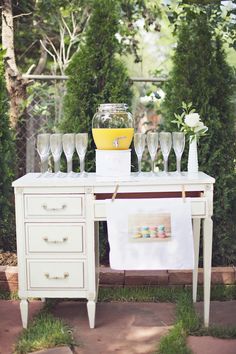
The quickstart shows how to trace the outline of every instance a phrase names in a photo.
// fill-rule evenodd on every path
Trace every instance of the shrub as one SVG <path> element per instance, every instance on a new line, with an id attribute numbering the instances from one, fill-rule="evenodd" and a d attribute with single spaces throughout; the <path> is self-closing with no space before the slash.
<path id="1" fill-rule="evenodd" d="M 9 127 L 8 106 L 5 84 L 4 75 L 3 55 L 3 51 L 0 51 L 0 249 L 6 251 L 10 251 L 15 249 L 15 227 L 13 203 L 13 191 L 11 185 L 13 178 L 13 168 L 14 154 L 13 145 L 12 134 Z"/>
<path id="2" fill-rule="evenodd" d="M 236 260 L 235 218 L 233 208 L 236 198 L 235 157 L 236 153 L 235 136 L 235 115 L 232 110 L 231 98 L 232 92 L 233 73 L 226 60 L 222 39 L 212 33 L 209 23 L 207 13 L 201 11 L 194 13 L 178 28 L 178 42 L 173 59 L 173 68 L 166 89 L 166 98 L 164 107 L 166 127 L 172 130 L 177 128 L 169 122 L 174 119 L 174 113 L 178 111 L 182 101 L 192 102 L 203 121 L 209 128 L 208 135 L 200 140 L 199 149 L 199 155 L 200 169 L 216 178 L 214 197 L 214 217 L 213 261 L 214 265 L 223 264 L 229 264 Z"/>
<path id="3" fill-rule="evenodd" d="M 94 171 L 94 151 L 95 147 L 91 138 L 92 118 L 99 104 L 104 103 L 131 103 L 131 96 L 130 83 L 124 66 L 117 56 L 119 49 L 119 45 L 115 35 L 118 31 L 119 25 L 120 8 L 119 1 L 115 0 L 103 0 L 99 1 L 94 1 L 92 12 L 85 38 L 85 42 L 81 47 L 78 53 L 74 55 L 68 67 L 67 72 L 69 79 L 67 83 L 67 92 L 64 102 L 64 119 L 59 126 L 62 132 L 89 132 L 89 144 L 86 161 L 87 161 L 87 171 Z"/>

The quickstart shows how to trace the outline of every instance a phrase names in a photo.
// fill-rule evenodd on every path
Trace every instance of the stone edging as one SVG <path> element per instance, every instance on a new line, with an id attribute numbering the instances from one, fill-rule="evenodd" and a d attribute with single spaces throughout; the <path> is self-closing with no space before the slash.
<path id="1" fill-rule="evenodd" d="M 118 287 L 139 286 L 145 286 L 149 285 L 153 286 L 157 285 L 170 286 L 180 286 L 191 285 L 192 281 L 192 272 L 183 270 L 175 271 L 162 270 L 160 271 L 124 271 L 112 270 L 111 268 L 102 266 L 100 269 L 100 286 L 114 286 Z M 18 290 L 18 274 L 17 267 L 9 266 L 0 266 L 0 290 L 3 290 L 12 292 Z M 220 284 L 229 285 L 236 284 L 236 267 L 212 267 L 212 284 Z M 203 285 L 203 269 L 199 267 L 199 277 L 198 281 L 199 285 Z"/>

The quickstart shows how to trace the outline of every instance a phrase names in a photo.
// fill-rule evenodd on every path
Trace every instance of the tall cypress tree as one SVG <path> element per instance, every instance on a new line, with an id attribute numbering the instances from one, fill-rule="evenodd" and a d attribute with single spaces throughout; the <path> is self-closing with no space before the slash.
<path id="1" fill-rule="evenodd" d="M 200 10 L 199 14 L 194 13 L 181 25 L 178 31 L 178 41 L 173 60 L 173 68 L 166 89 L 166 96 L 164 108 L 166 125 L 168 129 L 177 129 L 171 122 L 174 117 L 174 113 L 180 111 L 181 101 L 192 102 L 203 121 L 209 128 L 207 136 L 200 139 L 199 150 L 199 157 L 200 169 L 216 178 L 214 197 L 214 225 L 213 258 L 214 264 L 229 264 L 236 260 L 235 221 L 233 207 L 236 197 L 235 158 L 236 154 L 235 118 L 230 100 L 232 92 L 233 73 L 226 60 L 221 38 L 213 36 L 209 23 L 209 19 L 206 12 Z"/>
<path id="2" fill-rule="evenodd" d="M 119 50 L 119 45 L 115 35 L 119 30 L 120 4 L 118 0 L 102 0 L 93 2 L 93 6 L 92 13 L 86 35 L 85 42 L 81 47 L 78 53 L 74 55 L 67 71 L 69 78 L 67 85 L 67 92 L 64 102 L 64 119 L 59 126 L 62 132 L 88 132 L 90 136 L 89 146 L 86 160 L 87 162 L 87 168 L 89 171 L 94 170 L 94 145 L 91 136 L 92 122 L 92 118 L 99 104 L 104 103 L 126 103 L 130 104 L 132 96 L 130 88 L 130 84 L 125 67 L 121 61 L 116 56 Z"/>
<path id="3" fill-rule="evenodd" d="M 4 69 L 2 52 L 0 49 L 0 250 L 10 251 L 15 249 L 15 227 L 13 207 L 13 193 L 12 189 L 11 184 L 13 177 L 13 169 L 14 153 L 12 139 L 12 135 L 9 127 L 8 106 L 5 83 L 4 76 Z"/>

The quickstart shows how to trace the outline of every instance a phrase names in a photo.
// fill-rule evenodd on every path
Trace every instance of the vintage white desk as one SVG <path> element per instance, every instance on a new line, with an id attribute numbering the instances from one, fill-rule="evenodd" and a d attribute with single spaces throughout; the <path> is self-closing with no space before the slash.
<path id="1" fill-rule="evenodd" d="M 86 298 L 90 328 L 95 328 L 95 315 L 99 278 L 98 221 L 106 220 L 106 216 L 104 199 L 111 198 L 118 183 L 119 186 L 117 198 L 182 197 L 184 193 L 191 198 L 194 238 L 195 256 L 195 268 L 193 272 L 193 300 L 196 302 L 200 230 L 200 222 L 203 218 L 204 286 L 204 322 L 207 327 L 209 322 L 211 272 L 212 242 L 213 186 L 215 179 L 199 171 L 196 176 L 188 176 L 187 172 L 180 176 L 176 176 L 173 172 L 168 176 L 161 173 L 154 177 L 149 172 L 138 177 L 133 174 L 129 177 L 115 180 L 114 178 L 100 178 L 93 174 L 89 174 L 87 178 L 75 177 L 41 177 L 36 173 L 30 173 L 13 182 L 15 192 L 16 210 L 17 244 L 19 279 L 19 296 L 21 300 L 20 304 L 23 327 L 27 328 L 28 316 L 28 297 L 53 298 Z"/>

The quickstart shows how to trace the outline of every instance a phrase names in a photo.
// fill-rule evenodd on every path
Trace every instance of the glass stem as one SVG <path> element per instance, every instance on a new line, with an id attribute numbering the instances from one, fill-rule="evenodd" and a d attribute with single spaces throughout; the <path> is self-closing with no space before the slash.
<path id="1" fill-rule="evenodd" d="M 55 161 L 54 162 L 54 172 L 57 173 L 60 171 L 60 159 L 59 159 Z"/>
<path id="2" fill-rule="evenodd" d="M 168 173 L 168 159 L 165 159 L 164 162 L 164 172 L 167 173 Z"/>
<path id="3" fill-rule="evenodd" d="M 141 158 L 139 158 L 138 161 L 138 172 L 140 175 L 141 171 Z"/>
<path id="4" fill-rule="evenodd" d="M 84 173 L 84 159 L 80 159 L 80 172 L 83 173 Z"/>
<path id="5" fill-rule="evenodd" d="M 181 159 L 179 158 L 177 158 L 177 171 L 180 175 L 181 171 Z"/>
<path id="6" fill-rule="evenodd" d="M 47 160 L 43 160 L 41 163 L 41 173 L 46 173 L 48 169 L 48 161 Z"/>
<path id="7" fill-rule="evenodd" d="M 68 173 L 72 172 L 72 158 L 71 160 L 67 160 L 67 171 Z"/>
<path id="8" fill-rule="evenodd" d="M 152 163 L 152 173 L 154 173 L 154 162 L 155 160 L 153 158 Z"/>

